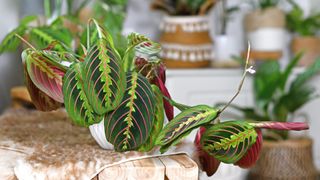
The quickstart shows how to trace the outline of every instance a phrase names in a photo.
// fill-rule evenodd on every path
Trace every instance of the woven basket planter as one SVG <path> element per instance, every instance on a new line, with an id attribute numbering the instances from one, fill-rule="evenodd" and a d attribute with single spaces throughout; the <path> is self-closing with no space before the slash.
<path id="1" fill-rule="evenodd" d="M 312 151 L 312 140 L 306 138 L 304 139 L 292 139 L 278 142 L 270 141 L 264 141 L 262 150 L 259 159 L 256 164 L 251 170 L 249 177 L 251 177 L 248 179 L 271 180 L 275 179 L 280 180 L 302 180 L 300 179 L 309 180 L 313 180 L 317 179 L 317 171 L 315 167 L 313 162 Z"/>
<path id="2" fill-rule="evenodd" d="M 293 54 L 296 54 L 302 52 L 304 53 L 299 63 L 300 66 L 306 66 L 310 65 L 314 62 L 316 58 L 320 56 L 320 38 L 318 37 L 296 37 L 292 39 L 291 47 Z"/>
<path id="3" fill-rule="evenodd" d="M 206 67 L 210 65 L 212 54 L 212 41 L 209 35 L 209 31 L 208 16 L 168 16 L 163 19 L 162 25 L 161 23 L 160 27 L 162 34 L 160 38 L 160 42 L 162 46 L 162 51 L 161 56 L 165 63 L 168 68 L 193 68 Z"/>

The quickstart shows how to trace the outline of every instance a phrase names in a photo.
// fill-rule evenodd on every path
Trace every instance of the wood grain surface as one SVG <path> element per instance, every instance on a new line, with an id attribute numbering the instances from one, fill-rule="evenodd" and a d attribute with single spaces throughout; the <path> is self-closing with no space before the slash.
<path id="1" fill-rule="evenodd" d="M 188 180 L 198 180 L 198 169 L 197 164 L 186 155 L 182 154 L 180 155 L 165 156 L 157 158 L 151 158 L 139 160 L 132 161 L 120 164 L 115 166 L 109 167 L 105 169 L 97 175 L 94 179 L 97 180 L 121 180 L 125 179 L 132 180 L 162 180 L 166 179 L 173 180 L 181 180 L 179 179 Z"/>

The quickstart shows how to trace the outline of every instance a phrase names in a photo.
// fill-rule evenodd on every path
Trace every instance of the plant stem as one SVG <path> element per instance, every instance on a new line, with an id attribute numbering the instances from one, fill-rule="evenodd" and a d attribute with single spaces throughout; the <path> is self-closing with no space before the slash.
<path id="1" fill-rule="evenodd" d="M 242 78 L 238 87 L 238 89 L 236 93 L 226 105 L 219 111 L 220 113 L 221 114 L 234 100 L 239 94 L 241 91 L 246 75 L 248 71 L 248 66 L 249 62 L 250 52 L 251 48 L 249 43 L 248 43 L 247 58 L 246 56 L 245 70 L 242 76 Z"/>
<path id="2" fill-rule="evenodd" d="M 226 8 L 227 2 L 227 1 L 228 0 L 221 0 L 221 9 L 222 13 L 221 18 L 221 35 L 225 35 L 226 33 L 227 16 Z"/>
<path id="3" fill-rule="evenodd" d="M 62 12 L 61 14 L 62 10 L 62 0 L 56 0 L 55 3 L 55 11 L 57 12 L 57 16 L 61 16 Z"/>
<path id="4" fill-rule="evenodd" d="M 143 66 L 139 71 L 138 73 L 141 73 L 146 67 L 150 65 L 151 64 L 146 63 L 148 64 L 143 65 Z"/>
<path id="5" fill-rule="evenodd" d="M 26 40 L 19 35 L 17 34 L 14 35 L 20 39 L 20 40 L 26 44 L 31 48 L 36 51 L 36 48 Z"/>
<path id="6" fill-rule="evenodd" d="M 88 22 L 87 27 L 87 47 L 86 47 L 88 51 L 90 48 L 90 26 L 91 18 Z"/>
<path id="7" fill-rule="evenodd" d="M 73 0 L 67 0 L 67 15 L 71 15 L 72 13 L 72 8 Z"/>
<path id="8" fill-rule="evenodd" d="M 51 16 L 51 9 L 50 0 L 44 0 L 44 11 L 46 18 L 50 18 Z"/>

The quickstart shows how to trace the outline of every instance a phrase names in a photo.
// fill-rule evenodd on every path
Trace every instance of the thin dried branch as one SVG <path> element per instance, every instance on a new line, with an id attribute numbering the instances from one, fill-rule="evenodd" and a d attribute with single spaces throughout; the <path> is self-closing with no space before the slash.
<path id="1" fill-rule="evenodd" d="M 242 76 L 242 78 L 239 85 L 236 93 L 226 105 L 220 110 L 220 114 L 230 105 L 239 94 L 240 93 L 243 86 L 246 75 L 248 72 L 251 73 L 255 73 L 255 70 L 251 68 L 253 67 L 251 66 L 248 68 L 250 56 L 251 47 L 249 42 L 248 44 L 247 57 L 246 56 L 245 68 L 244 68 L 245 70 Z"/>

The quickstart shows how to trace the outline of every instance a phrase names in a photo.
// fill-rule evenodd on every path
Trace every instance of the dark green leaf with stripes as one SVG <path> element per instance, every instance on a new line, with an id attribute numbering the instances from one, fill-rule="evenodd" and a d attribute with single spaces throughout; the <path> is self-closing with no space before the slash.
<path id="1" fill-rule="evenodd" d="M 201 144 L 204 150 L 217 159 L 223 162 L 228 163 L 234 163 L 241 159 L 246 153 L 251 146 L 255 143 L 257 136 L 256 129 L 248 123 L 244 121 L 229 121 L 214 125 L 206 130 L 201 139 Z"/>
<path id="2" fill-rule="evenodd" d="M 85 92 L 87 95 L 89 103 L 91 104 L 95 112 L 101 115 L 105 113 L 115 109 L 120 103 L 123 97 L 124 92 L 126 84 L 125 81 L 125 74 L 119 58 L 115 52 L 115 51 L 110 45 L 109 41 L 103 39 L 99 39 L 96 43 L 90 50 L 87 56 L 86 56 L 83 68 L 83 74 L 85 86 L 84 87 Z"/>
<path id="3" fill-rule="evenodd" d="M 77 124 L 83 126 L 88 126 L 99 122 L 102 118 L 97 115 L 89 103 L 88 99 L 84 91 L 84 83 L 82 77 L 81 63 L 74 63 L 68 70 L 63 79 L 63 87 L 64 101 L 66 110 L 73 121 Z"/>
<path id="4" fill-rule="evenodd" d="M 217 117 L 217 110 L 210 107 L 206 105 L 200 105 L 189 108 L 183 111 L 179 114 L 166 125 L 159 135 L 159 136 L 156 143 L 157 145 L 161 146 L 160 152 L 165 152 L 169 147 L 174 145 L 180 142 L 181 139 L 187 135 L 193 130 L 197 128 L 202 125 L 208 124 L 209 123 Z"/>
<path id="5" fill-rule="evenodd" d="M 143 42 L 146 42 L 151 41 L 150 39 L 143 35 L 136 33 L 131 33 L 128 37 L 128 44 L 129 48 L 131 46 L 135 46 Z"/>
<path id="6" fill-rule="evenodd" d="M 156 103 L 155 108 L 155 112 L 154 123 L 149 137 L 145 144 L 139 147 L 139 151 L 143 151 L 146 152 L 152 150 L 155 145 L 156 140 L 163 127 L 164 119 L 164 113 L 163 100 L 162 93 L 158 87 L 154 85 L 152 85 L 153 92 L 155 93 Z"/>
<path id="7" fill-rule="evenodd" d="M 143 46 L 139 47 L 140 51 L 144 54 L 148 53 L 152 53 L 160 51 L 161 48 L 159 44 L 153 42 L 148 38 L 140 34 L 136 33 L 131 33 L 128 37 L 128 45 L 127 49 L 123 58 L 124 66 L 124 70 L 126 71 L 130 71 L 128 70 L 132 69 L 133 63 L 133 58 L 130 58 L 130 54 L 131 54 L 135 47 L 142 45 Z"/>
<path id="8" fill-rule="evenodd" d="M 120 105 L 112 112 L 105 116 L 105 131 L 106 137 L 109 142 L 113 144 L 116 151 L 121 151 L 134 150 L 146 142 L 150 134 L 154 124 L 155 106 L 156 101 L 155 96 L 152 90 L 151 86 L 146 78 L 139 74 L 135 72 L 127 74 L 127 86 L 124 97 Z"/>

